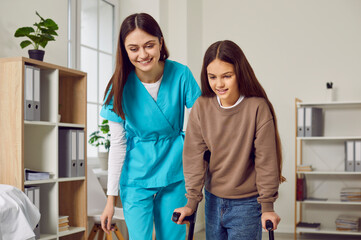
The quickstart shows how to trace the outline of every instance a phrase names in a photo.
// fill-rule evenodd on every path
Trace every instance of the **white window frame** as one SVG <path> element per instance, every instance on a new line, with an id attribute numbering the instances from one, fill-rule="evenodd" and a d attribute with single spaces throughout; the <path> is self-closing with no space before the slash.
<path id="1" fill-rule="evenodd" d="M 68 67 L 80 70 L 81 62 L 80 52 L 82 45 L 81 44 L 81 0 L 68 0 Z M 113 35 L 113 49 L 112 53 L 113 65 L 113 71 L 114 71 L 116 52 L 116 47 L 119 29 L 120 24 L 119 21 L 120 17 L 119 16 L 119 0 L 101 0 L 107 3 L 114 6 L 113 20 L 114 24 Z M 99 71 L 99 53 L 110 54 L 107 52 L 105 52 L 99 49 L 99 35 L 97 35 L 97 49 L 87 46 L 83 46 L 96 51 L 97 53 L 97 74 L 98 72 L 97 81 L 97 95 L 99 94 L 99 77 L 101 73 Z M 99 109 L 103 102 L 92 102 L 87 100 L 87 104 L 97 105 L 97 123 L 100 123 Z M 99 32 L 99 2 L 98 0 L 97 24 L 98 27 L 97 32 Z M 94 163 L 97 158 L 95 157 L 88 157 L 88 163 Z M 87 131 L 87 140 L 90 133 Z M 99 101 L 99 96 L 97 96 L 97 99 Z"/>

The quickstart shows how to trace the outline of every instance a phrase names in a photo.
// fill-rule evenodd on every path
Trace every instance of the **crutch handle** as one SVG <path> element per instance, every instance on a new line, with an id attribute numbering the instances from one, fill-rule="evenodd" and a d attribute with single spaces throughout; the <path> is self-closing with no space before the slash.
<path id="1" fill-rule="evenodd" d="M 189 223 L 195 223 L 195 219 L 196 213 L 195 211 L 192 215 L 188 216 L 187 216 L 182 220 L 185 221 L 189 221 Z M 179 216 L 180 218 L 181 213 L 177 212 L 174 212 L 172 216 L 172 221 L 177 222 L 178 222 Z"/>
<path id="2" fill-rule="evenodd" d="M 266 229 L 268 230 L 269 234 L 269 240 L 274 240 L 273 224 L 271 220 L 266 220 Z"/>
<path id="3" fill-rule="evenodd" d="M 194 231 L 196 219 L 196 210 L 192 215 L 188 216 L 187 216 L 182 220 L 185 221 L 189 221 L 190 225 L 189 226 L 188 236 L 188 240 L 193 240 Z M 181 214 L 182 213 L 176 212 L 174 212 L 172 216 L 172 221 L 177 222 L 178 222 L 179 218 Z"/>

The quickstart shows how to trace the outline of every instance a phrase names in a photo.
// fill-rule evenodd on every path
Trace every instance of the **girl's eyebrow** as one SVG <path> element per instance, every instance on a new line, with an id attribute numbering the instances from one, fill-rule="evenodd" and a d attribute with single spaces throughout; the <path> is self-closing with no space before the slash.
<path id="1" fill-rule="evenodd" d="M 222 73 L 221 75 L 231 74 L 235 73 L 231 71 L 228 72 Z M 210 73 L 207 74 L 210 75 L 214 75 L 216 74 Z"/>
<path id="2" fill-rule="evenodd" d="M 150 43 L 154 43 L 156 41 L 154 40 L 150 40 L 148 41 L 142 45 L 146 45 Z M 135 47 L 139 45 L 136 44 L 128 44 L 127 47 Z"/>

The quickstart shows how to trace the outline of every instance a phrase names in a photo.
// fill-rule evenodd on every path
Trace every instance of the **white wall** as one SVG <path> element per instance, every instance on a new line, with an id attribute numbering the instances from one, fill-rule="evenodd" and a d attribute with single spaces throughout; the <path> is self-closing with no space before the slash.
<path id="1" fill-rule="evenodd" d="M 278 231 L 293 231 L 294 213 L 294 153 L 295 123 L 294 98 L 298 97 L 304 101 L 311 101 L 324 100 L 324 95 L 326 82 L 333 81 L 337 93 L 336 100 L 361 100 L 361 27 L 361 1 L 355 0 L 317 0 L 290 1 L 286 0 L 261 1 L 245 0 L 203 0 L 203 23 L 202 27 L 203 53 L 211 43 L 220 40 L 229 39 L 234 41 L 243 49 L 259 80 L 265 89 L 276 110 L 283 148 L 284 158 L 284 174 L 288 181 L 280 186 L 280 196 L 276 203 L 276 210 L 282 218 Z"/>
<path id="2" fill-rule="evenodd" d="M 147 13 L 151 15 L 159 22 L 160 16 L 160 9 L 159 5 L 160 5 L 159 0 L 130 0 L 132 1 L 126 0 L 120 0 L 120 22 L 121 22 L 128 16 L 135 13 L 139 13 L 143 12 Z"/>
<path id="3" fill-rule="evenodd" d="M 187 3 L 187 52 L 186 50 L 187 56 L 187 64 L 190 68 L 195 78 L 200 86 L 200 76 L 203 58 L 203 54 L 202 50 L 203 44 L 203 32 L 202 28 L 203 24 L 202 19 L 202 12 L 203 6 L 202 1 L 198 0 L 188 0 Z"/>
<path id="4" fill-rule="evenodd" d="M 170 58 L 179 62 L 186 64 L 187 60 L 187 54 L 186 56 L 187 48 L 186 42 L 187 34 L 187 14 L 186 10 L 187 6 L 187 1 L 151 0 L 134 0 L 130 1 L 126 0 L 121 0 L 120 9 L 120 18 L 122 22 L 129 14 L 144 12 L 150 14 L 159 24 L 162 30 L 168 49 L 170 52 Z"/>
<path id="5" fill-rule="evenodd" d="M 120 15 L 121 23 L 129 14 L 144 12 L 152 15 L 161 27 L 170 55 L 170 59 L 189 65 L 197 81 L 199 77 L 202 56 L 201 55 L 202 43 L 201 39 L 202 18 L 202 1 L 199 0 L 195 1 L 189 0 L 185 1 L 167 0 L 120 0 Z"/>
<path id="6" fill-rule="evenodd" d="M 28 57 L 28 50 L 33 48 L 31 46 L 21 49 L 20 44 L 26 38 L 15 38 L 14 34 L 17 29 L 21 27 L 30 26 L 39 21 L 39 17 L 35 13 L 36 10 L 43 18 L 51 18 L 59 25 L 58 35 L 55 39 L 57 40 L 49 42 L 45 49 L 44 61 L 63 66 L 67 66 L 67 7 L 68 1 L 64 0 L 30 0 L 0 0 L 0 31 L 1 35 L 0 42 L 1 47 L 0 50 L 0 58 L 21 56 Z"/>

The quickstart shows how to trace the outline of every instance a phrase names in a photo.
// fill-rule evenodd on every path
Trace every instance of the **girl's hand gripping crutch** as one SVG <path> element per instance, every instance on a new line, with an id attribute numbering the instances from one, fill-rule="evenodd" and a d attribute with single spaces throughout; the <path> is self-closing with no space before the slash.
<path id="1" fill-rule="evenodd" d="M 188 216 L 187 216 L 182 220 L 184 221 L 188 221 L 190 223 L 189 227 L 188 236 L 188 240 L 192 240 L 193 239 L 195 223 L 196 221 L 196 210 L 192 215 Z M 172 221 L 176 223 L 177 223 L 179 218 L 181 214 L 182 213 L 176 212 L 174 212 L 172 217 Z"/>

